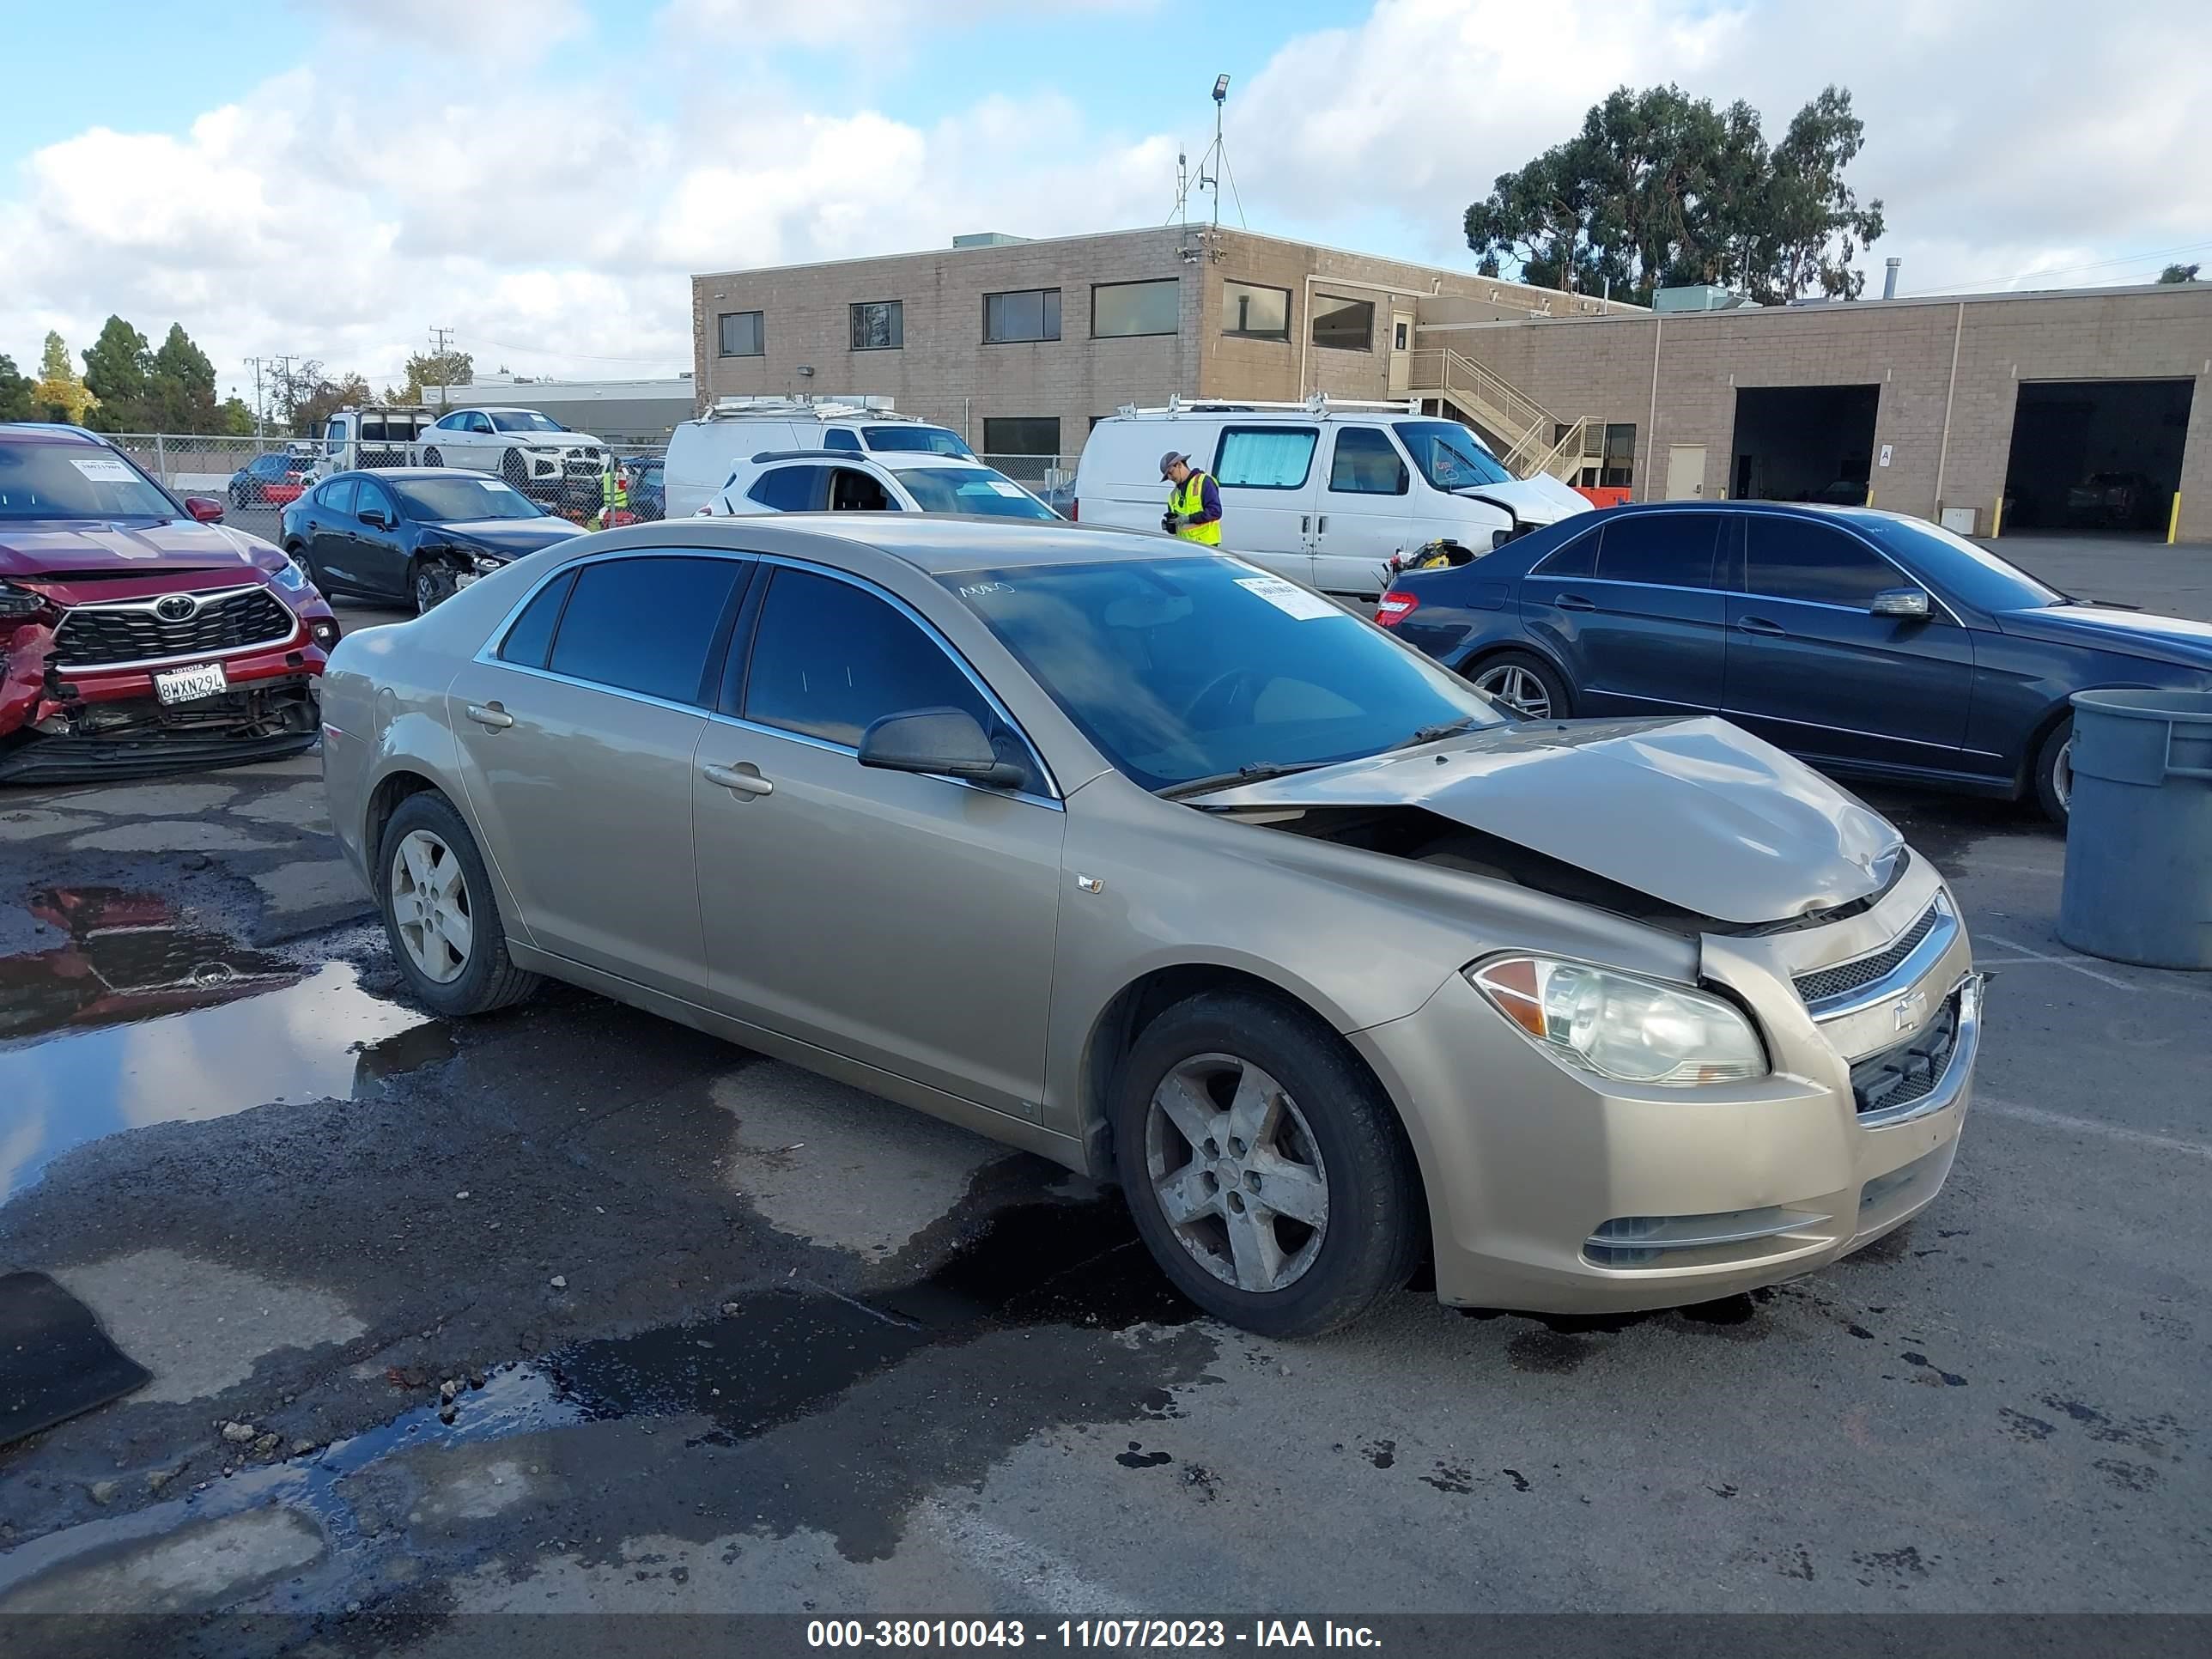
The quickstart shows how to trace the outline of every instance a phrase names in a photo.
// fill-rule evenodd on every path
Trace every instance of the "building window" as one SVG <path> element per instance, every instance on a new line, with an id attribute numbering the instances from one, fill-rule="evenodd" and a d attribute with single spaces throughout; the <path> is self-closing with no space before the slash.
<path id="1" fill-rule="evenodd" d="M 1633 483 L 1633 463 L 1636 439 L 1636 425 L 1629 423 L 1607 423 L 1604 429 L 1602 468 L 1599 483 L 1607 488 L 1630 488 Z"/>
<path id="2" fill-rule="evenodd" d="M 1060 422 L 1058 417 L 987 417 L 983 422 L 983 458 L 1010 477 L 1033 483 L 1043 483 L 1047 470 L 1057 463 L 1060 455 Z"/>
<path id="3" fill-rule="evenodd" d="M 1152 281 L 1093 285 L 1093 337 L 1115 337 L 1176 334 L 1180 327 L 1179 280 L 1170 278 Z"/>
<path id="4" fill-rule="evenodd" d="M 1224 282 L 1222 331 L 1227 337 L 1288 342 L 1290 290 L 1237 282 Z"/>
<path id="5" fill-rule="evenodd" d="M 856 302 L 850 307 L 851 347 L 854 351 L 898 349 L 902 347 L 902 301 Z"/>
<path id="6" fill-rule="evenodd" d="M 983 339 L 986 343 L 1015 343 L 1059 340 L 1061 337 L 1061 295 L 1058 289 L 986 294 L 983 297 Z"/>
<path id="7" fill-rule="evenodd" d="M 1373 302 L 1316 293 L 1312 301 L 1311 340 L 1314 346 L 1364 351 L 1371 350 L 1375 307 Z"/>
<path id="8" fill-rule="evenodd" d="M 721 357 L 764 356 L 763 313 L 758 311 L 719 314 L 719 349 Z"/>

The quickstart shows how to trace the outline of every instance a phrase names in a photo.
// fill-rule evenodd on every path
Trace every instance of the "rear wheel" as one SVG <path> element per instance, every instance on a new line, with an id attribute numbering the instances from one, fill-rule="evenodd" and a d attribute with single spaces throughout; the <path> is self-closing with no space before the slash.
<path id="1" fill-rule="evenodd" d="M 2056 726 L 2041 744 L 2034 763 L 2033 785 L 2036 799 L 2045 816 L 2063 826 L 2069 822 L 2073 781 L 2071 757 L 2071 715 Z"/>
<path id="2" fill-rule="evenodd" d="M 422 459 L 424 465 L 430 467 L 443 467 L 444 460 L 441 451 L 435 445 L 424 449 Z"/>
<path id="3" fill-rule="evenodd" d="M 1413 1161 L 1389 1097 L 1337 1036 L 1306 1012 L 1261 994 L 1222 993 L 1200 995 L 1168 1010 L 1146 1029 L 1120 1069 L 1112 1109 L 1118 1172 L 1140 1235 L 1169 1279 L 1206 1312 L 1267 1336 L 1316 1335 L 1350 1322 L 1412 1276 L 1425 1233 Z"/>
<path id="4" fill-rule="evenodd" d="M 515 448 L 510 448 L 506 451 L 502 459 L 501 468 L 506 482 L 519 490 L 524 490 L 530 481 L 528 465 L 520 451 Z"/>
<path id="5" fill-rule="evenodd" d="M 1529 653 L 1515 651 L 1486 659 L 1468 673 L 1469 683 L 1495 701 L 1533 720 L 1565 719 L 1572 714 L 1572 693 L 1563 678 L 1548 663 Z"/>
<path id="6" fill-rule="evenodd" d="M 428 790 L 406 798 L 385 826 L 376 857 L 376 892 L 393 954 L 413 995 L 442 1015 L 464 1016 L 486 1012 L 521 1000 L 537 988 L 538 976 L 515 967 L 507 955 L 503 927 L 483 858 L 465 823 L 444 796 Z"/>

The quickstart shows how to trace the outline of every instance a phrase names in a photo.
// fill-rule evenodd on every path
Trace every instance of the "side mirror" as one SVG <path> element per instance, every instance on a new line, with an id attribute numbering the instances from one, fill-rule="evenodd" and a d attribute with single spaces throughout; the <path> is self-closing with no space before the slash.
<path id="1" fill-rule="evenodd" d="M 1931 613 L 1930 601 L 1928 593 L 1916 588 L 1902 587 L 1881 591 L 1875 595 L 1869 608 L 1872 615 L 1903 618 L 1927 618 Z"/>
<path id="2" fill-rule="evenodd" d="M 968 712 L 947 708 L 900 712 L 875 720 L 865 732 L 859 750 L 859 762 L 865 767 L 914 773 L 947 775 L 997 788 L 1015 788 L 1026 781 L 1024 769 L 999 758 L 981 726 Z"/>
<path id="3" fill-rule="evenodd" d="M 381 510 L 373 508 L 363 511 L 357 515 L 361 523 L 369 527 L 380 530 L 391 527 Z"/>
<path id="4" fill-rule="evenodd" d="M 225 508 L 222 501 L 204 496 L 186 496 L 183 502 L 190 517 L 198 523 L 215 524 L 223 522 Z"/>

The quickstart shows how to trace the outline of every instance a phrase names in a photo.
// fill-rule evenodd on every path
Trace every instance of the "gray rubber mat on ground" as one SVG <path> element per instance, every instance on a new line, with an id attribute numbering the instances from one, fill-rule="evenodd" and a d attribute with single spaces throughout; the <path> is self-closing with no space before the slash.
<path id="1" fill-rule="evenodd" d="M 0 1444 L 7 1444 L 137 1389 L 151 1380 L 151 1373 L 121 1352 L 100 1328 L 92 1310 L 43 1273 L 22 1272 L 0 1276 Z"/>

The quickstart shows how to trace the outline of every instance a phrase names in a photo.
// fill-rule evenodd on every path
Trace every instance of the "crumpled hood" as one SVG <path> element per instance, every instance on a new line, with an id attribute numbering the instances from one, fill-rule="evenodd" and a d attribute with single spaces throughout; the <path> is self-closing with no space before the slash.
<path id="1" fill-rule="evenodd" d="M 1707 718 L 1514 723 L 1426 746 L 1218 792 L 1201 798 L 1204 806 L 1419 806 L 1703 915 L 1740 925 L 1776 921 L 1864 898 L 1887 885 L 1903 840 L 1894 827 L 1808 768 L 1724 720 Z"/>
<path id="2" fill-rule="evenodd" d="M 2093 646 L 2113 652 L 2212 669 L 2212 624 L 2189 619 L 2086 605 L 2025 609 L 1999 613 L 1995 619 L 2005 634 L 2061 644 Z"/>
<path id="3" fill-rule="evenodd" d="M 580 527 L 562 519 L 548 518 L 483 520 L 441 523 L 431 527 L 435 535 L 513 559 L 584 533 Z"/>
<path id="4" fill-rule="evenodd" d="M 1550 475 L 1541 474 L 1499 484 L 1469 485 L 1452 492 L 1464 498 L 1486 501 L 1505 508 L 1526 524 L 1543 526 L 1594 509 L 1589 499 Z"/>
<path id="5" fill-rule="evenodd" d="M 143 572 L 155 576 L 181 570 L 213 569 L 275 561 L 276 550 L 259 538 L 222 525 L 203 525 L 193 520 L 60 520 L 0 525 L 0 576 L 35 581 L 64 572 Z"/>

